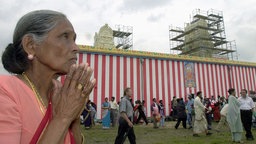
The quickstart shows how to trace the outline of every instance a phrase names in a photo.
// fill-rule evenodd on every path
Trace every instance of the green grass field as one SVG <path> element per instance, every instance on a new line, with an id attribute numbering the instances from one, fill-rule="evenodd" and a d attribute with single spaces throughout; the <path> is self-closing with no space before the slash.
<path id="1" fill-rule="evenodd" d="M 174 121 L 171 122 L 166 122 L 166 127 L 155 129 L 153 129 L 152 123 L 149 123 L 149 125 L 135 125 L 134 127 L 136 138 L 136 140 L 137 144 L 230 144 L 232 143 L 231 139 L 231 135 L 228 129 L 228 127 L 223 127 L 222 131 L 218 133 L 214 130 L 210 130 L 213 134 L 210 136 L 206 136 L 206 135 L 202 133 L 199 137 L 194 137 L 192 136 L 193 130 L 191 129 L 183 129 L 181 124 L 177 130 L 173 126 L 177 123 Z M 97 125 L 88 130 L 83 127 L 82 129 L 85 135 L 86 143 L 89 144 L 114 144 L 114 141 L 117 134 L 117 127 L 108 129 L 107 130 L 103 130 L 101 125 Z M 252 141 L 247 141 L 244 135 L 245 133 L 243 135 L 242 141 L 247 144 L 256 144 L 256 140 Z M 253 134 L 256 138 L 256 129 L 252 129 Z M 217 123 L 213 122 L 213 128 L 215 128 Z M 129 144 L 129 141 L 127 137 L 125 144 Z"/>

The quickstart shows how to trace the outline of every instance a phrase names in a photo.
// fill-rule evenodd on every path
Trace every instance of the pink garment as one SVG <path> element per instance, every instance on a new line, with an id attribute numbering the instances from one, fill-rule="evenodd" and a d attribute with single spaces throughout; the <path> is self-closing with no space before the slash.
<path id="1" fill-rule="evenodd" d="M 34 134 L 44 115 L 40 109 L 39 104 L 33 91 L 23 82 L 15 76 L 0 76 L 0 144 L 28 144 L 32 138 Z M 70 143 L 70 138 L 68 134 L 65 139 L 65 144 Z"/>
<path id="2" fill-rule="evenodd" d="M 153 107 L 153 111 L 152 114 L 155 115 L 159 115 L 159 111 L 158 106 L 154 106 L 156 107 Z"/>

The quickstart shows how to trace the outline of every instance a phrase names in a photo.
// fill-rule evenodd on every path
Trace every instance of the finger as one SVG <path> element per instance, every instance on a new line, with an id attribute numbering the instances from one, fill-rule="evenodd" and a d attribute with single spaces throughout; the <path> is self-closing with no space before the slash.
<path id="1" fill-rule="evenodd" d="M 85 82 L 87 78 L 86 78 L 88 71 L 90 68 L 88 63 L 87 62 L 83 70 L 83 74 L 81 76 L 79 80 L 79 83 L 83 84 L 84 87 L 85 83 Z"/>
<path id="2" fill-rule="evenodd" d="M 96 79 L 94 78 L 86 88 L 85 86 L 85 89 L 83 91 L 82 97 L 88 97 L 89 95 L 92 91 L 96 84 Z"/>
<path id="3" fill-rule="evenodd" d="M 89 86 L 87 85 L 90 84 L 91 80 L 90 81 L 93 71 L 89 66 L 84 74 L 84 76 L 82 80 L 82 83 L 84 83 L 84 86 L 85 88 Z"/>
<path id="4" fill-rule="evenodd" d="M 75 91 L 79 93 L 80 92 L 81 94 L 82 90 L 77 88 L 78 84 L 78 82 L 80 78 L 83 74 L 83 71 L 85 67 L 85 64 L 80 64 L 76 70 L 74 72 L 73 76 L 72 76 L 70 84 L 68 88 L 71 90 L 78 90 L 80 91 Z"/>
<path id="5" fill-rule="evenodd" d="M 82 94 L 83 94 L 82 97 L 88 97 L 94 87 L 95 87 L 96 81 L 94 78 L 87 86 L 88 87 L 85 87 Z"/>
<path id="6" fill-rule="evenodd" d="M 64 90 L 67 90 L 70 84 L 71 80 L 71 79 L 73 76 L 75 70 L 77 66 L 78 65 L 74 64 L 70 67 L 70 69 L 67 75 L 66 76 L 66 77 L 63 87 Z"/>

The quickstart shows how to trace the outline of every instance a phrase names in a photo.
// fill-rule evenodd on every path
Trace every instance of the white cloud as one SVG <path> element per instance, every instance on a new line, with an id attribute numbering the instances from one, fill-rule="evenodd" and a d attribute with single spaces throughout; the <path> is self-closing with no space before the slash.
<path id="1" fill-rule="evenodd" d="M 226 32 L 227 40 L 235 40 L 239 54 L 240 60 L 256 62 L 256 55 L 254 52 L 256 45 L 255 36 L 256 38 L 256 8 L 252 5 L 256 5 L 256 1 L 252 0 L 247 0 L 245 3 L 238 0 L 214 0 L 216 1 L 208 0 L 181 0 L 118 0 L 120 1 L 112 0 L 75 0 L 71 1 L 65 0 L 28 0 L 22 1 L 16 0 L 0 1 L 0 32 L 2 35 L 0 38 L 0 52 L 2 52 L 8 43 L 12 42 L 12 34 L 15 27 L 16 23 L 20 17 L 30 11 L 38 9 L 50 9 L 60 11 L 67 15 L 74 27 L 77 33 L 77 43 L 80 44 L 93 45 L 93 41 L 94 33 L 99 31 L 100 27 L 107 23 L 113 28 L 119 24 L 129 26 L 133 26 L 133 35 L 134 49 L 161 52 L 169 52 L 169 36 L 168 31 L 169 25 L 183 27 L 185 23 L 189 22 L 192 11 L 198 8 L 205 10 L 213 9 L 223 11 Z M 4 73 L 2 67 L 0 73 Z"/>
<path id="2" fill-rule="evenodd" d="M 147 10 L 151 10 L 158 7 L 162 7 L 171 3 L 172 0 L 123 0 L 123 2 L 119 10 L 130 11 L 137 12 Z"/>
<path id="3" fill-rule="evenodd" d="M 161 13 L 156 14 L 154 13 L 152 14 L 146 19 L 150 22 L 157 22 L 163 18 L 165 16 L 163 15 L 165 14 Z"/>

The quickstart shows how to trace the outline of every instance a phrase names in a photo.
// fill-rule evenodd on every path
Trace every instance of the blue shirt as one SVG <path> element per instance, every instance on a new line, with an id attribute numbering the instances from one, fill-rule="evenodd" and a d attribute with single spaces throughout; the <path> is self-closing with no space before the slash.
<path id="1" fill-rule="evenodd" d="M 193 109 L 194 101 L 194 99 L 190 99 L 192 100 L 188 100 L 186 107 L 187 107 L 188 113 L 191 113 Z"/>

